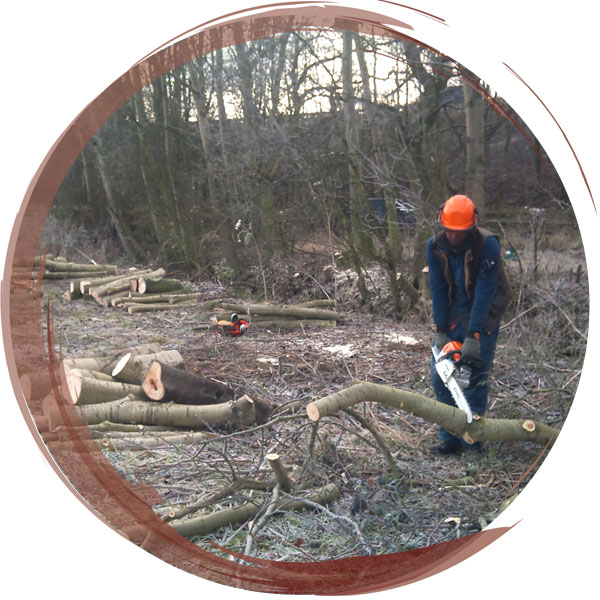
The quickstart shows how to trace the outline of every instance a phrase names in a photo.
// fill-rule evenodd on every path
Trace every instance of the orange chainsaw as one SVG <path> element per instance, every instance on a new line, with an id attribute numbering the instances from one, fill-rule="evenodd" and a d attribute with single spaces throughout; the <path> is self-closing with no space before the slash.
<path id="1" fill-rule="evenodd" d="M 434 345 L 432 348 L 436 371 L 451 394 L 457 407 L 467 414 L 467 423 L 472 423 L 473 417 L 469 404 L 465 397 L 463 390 L 469 387 L 471 382 L 472 372 L 471 368 L 466 365 L 459 365 L 462 343 L 453 341 L 448 343 L 440 350 Z"/>

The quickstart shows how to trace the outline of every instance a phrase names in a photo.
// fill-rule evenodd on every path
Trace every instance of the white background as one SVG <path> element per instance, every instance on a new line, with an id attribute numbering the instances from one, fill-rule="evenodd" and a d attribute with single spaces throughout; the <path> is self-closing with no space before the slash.
<path id="1" fill-rule="evenodd" d="M 28 185 L 51 146 L 84 107 L 144 55 L 189 28 L 238 8 L 258 6 L 258 2 L 225 1 L 204 6 L 199 1 L 107 0 L 98 3 L 58 0 L 12 3 L 3 10 L 1 111 L 2 218 L 0 224 L 1 253 L 3 261 L 13 224 Z M 597 344 L 597 218 L 577 165 L 560 131 L 537 101 L 499 65 L 504 60 L 535 90 L 560 124 L 578 156 L 596 200 L 600 204 L 597 155 L 598 123 L 597 57 L 594 42 L 597 24 L 589 2 L 505 1 L 501 3 L 409 0 L 411 6 L 444 17 L 450 28 L 442 28 L 419 17 L 420 32 L 441 33 L 438 47 L 465 64 L 502 93 L 538 136 L 562 176 L 578 216 L 591 272 L 591 311 L 590 348 Z M 0 362 L 4 405 L 1 442 L 2 588 L 49 599 L 135 597 L 150 599 L 211 592 L 239 597 L 258 597 L 185 574 L 133 546 L 104 525 L 62 483 L 40 453 L 17 406 L 2 355 Z M 444 592 L 462 596 L 472 593 L 488 598 L 562 596 L 595 584 L 599 528 L 597 512 L 597 431 L 599 417 L 596 376 L 598 352 L 588 352 L 582 382 L 570 415 L 553 452 L 525 491 L 494 525 L 519 525 L 495 543 L 447 572 L 398 590 L 378 593 L 373 596 L 425 598 Z M 353 4 L 391 14 L 391 5 L 373 0 Z"/>

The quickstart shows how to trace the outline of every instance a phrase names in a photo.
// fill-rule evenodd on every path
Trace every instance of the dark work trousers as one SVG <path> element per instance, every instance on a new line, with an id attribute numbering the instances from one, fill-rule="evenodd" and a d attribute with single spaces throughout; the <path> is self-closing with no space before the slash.
<path id="1" fill-rule="evenodd" d="M 487 381 L 495 350 L 499 327 L 491 334 L 481 332 L 480 336 L 481 358 L 483 365 L 483 372 L 476 385 L 471 389 L 462 390 L 473 414 L 483 415 L 487 405 L 488 386 Z M 451 394 L 437 373 L 432 355 L 431 366 L 431 378 L 436 400 L 449 405 L 456 406 Z M 451 341 L 464 342 L 465 324 L 458 319 L 452 319 L 455 324 L 448 333 Z M 460 439 L 440 427 L 439 436 L 443 441 Z M 460 438 L 463 445 L 468 446 L 464 439 Z"/>

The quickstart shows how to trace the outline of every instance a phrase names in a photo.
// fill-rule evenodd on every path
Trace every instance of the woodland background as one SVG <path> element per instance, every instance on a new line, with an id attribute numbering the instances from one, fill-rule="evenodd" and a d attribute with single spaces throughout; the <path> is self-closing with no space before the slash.
<path id="1" fill-rule="evenodd" d="M 74 258 L 92 249 L 98 262 L 124 257 L 127 262 L 157 263 L 200 280 L 217 279 L 224 284 L 240 284 L 271 299 L 289 300 L 289 290 L 276 282 L 292 256 L 319 248 L 333 266 L 340 261 L 355 273 L 362 305 L 382 304 L 368 287 L 368 271 L 375 265 L 386 274 L 389 295 L 383 304 L 399 317 L 417 303 L 426 239 L 433 233 L 440 204 L 453 193 L 469 193 L 479 206 L 482 223 L 490 229 L 515 225 L 510 234 L 525 237 L 533 268 L 538 268 L 538 243 L 545 235 L 566 229 L 568 238 L 578 239 L 573 214 L 561 182 L 540 145 L 508 105 L 474 75 L 451 60 L 407 42 L 331 29 L 288 33 L 215 51 L 189 62 L 153 82 L 116 111 L 84 149 L 59 190 L 47 224 L 45 240 Z"/>

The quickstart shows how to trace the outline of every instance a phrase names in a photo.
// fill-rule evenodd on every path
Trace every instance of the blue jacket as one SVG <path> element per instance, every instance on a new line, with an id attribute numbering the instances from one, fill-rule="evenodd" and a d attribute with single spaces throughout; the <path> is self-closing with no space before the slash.
<path id="1" fill-rule="evenodd" d="M 491 332 L 498 326 L 500 319 L 510 300 L 510 285 L 503 268 L 498 237 L 483 229 L 477 228 L 468 233 L 466 241 L 454 249 L 449 243 L 443 231 L 430 238 L 427 244 L 427 258 L 434 322 L 438 331 L 448 331 L 451 314 L 463 318 L 466 322 L 467 333 L 471 333 L 486 331 Z"/>

